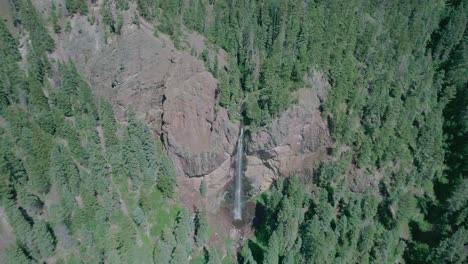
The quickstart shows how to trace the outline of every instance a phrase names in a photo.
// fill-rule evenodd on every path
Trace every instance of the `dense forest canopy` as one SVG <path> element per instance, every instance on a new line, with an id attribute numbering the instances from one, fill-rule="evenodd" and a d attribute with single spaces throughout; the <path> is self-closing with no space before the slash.
<path id="1" fill-rule="evenodd" d="M 463 263 L 467 261 L 468 223 L 468 38 L 467 30 L 468 2 L 463 0 L 393 1 L 356 0 L 103 0 L 99 19 L 108 34 L 120 34 L 124 23 L 122 13 L 137 5 L 132 24 L 144 20 L 155 25 L 155 34 L 168 34 L 177 48 L 184 50 L 187 32 L 195 31 L 204 36 L 209 48 L 226 50 L 228 65 L 224 67 L 206 51 L 196 55 L 205 61 L 205 66 L 218 80 L 219 104 L 228 110 L 230 117 L 253 129 L 263 127 L 295 103 L 294 92 L 301 87 L 314 88 L 307 80 L 314 71 L 321 71 L 332 86 L 321 106 L 322 117 L 327 121 L 335 145 L 329 149 L 330 159 L 310 165 L 312 169 L 307 179 L 293 177 L 277 180 L 270 189 L 252 199 L 256 204 L 256 215 L 253 223 L 254 235 L 243 244 L 238 252 L 223 253 L 217 246 L 209 243 L 211 228 L 204 209 L 198 207 L 193 215 L 178 200 L 176 174 L 172 161 L 146 124 L 128 108 L 125 123 L 117 122 L 112 106 L 107 100 L 95 97 L 90 86 L 72 61 L 53 62 L 48 55 L 55 50 L 52 34 L 65 34 L 71 24 L 62 22 L 76 15 L 92 17 L 88 9 L 97 1 L 73 0 L 53 1 L 49 17 L 43 17 L 29 0 L 14 0 L 14 32 L 10 32 L 6 24 L 0 20 L 0 215 L 5 214 L 13 233 L 2 232 L 1 240 L 9 240 L 2 253 L 7 263 L 269 263 Z M 30 36 L 24 54 L 19 51 L 18 33 Z M 202 182 L 200 193 L 206 195 L 206 183 Z"/>

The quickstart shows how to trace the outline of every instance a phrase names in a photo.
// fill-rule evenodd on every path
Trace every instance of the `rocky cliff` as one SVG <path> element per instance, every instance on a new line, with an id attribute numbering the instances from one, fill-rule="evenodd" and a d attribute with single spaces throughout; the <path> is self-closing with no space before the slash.
<path id="1" fill-rule="evenodd" d="M 54 36 L 57 50 L 50 57 L 57 60 L 73 60 L 81 71 L 88 79 L 96 94 L 110 99 L 121 122 L 124 122 L 125 111 L 132 105 L 139 118 L 145 119 L 152 129 L 155 136 L 161 138 L 167 151 L 172 158 L 181 181 L 182 195 L 190 196 L 190 192 L 196 192 L 200 177 L 204 177 L 208 184 L 208 198 L 212 210 L 218 209 L 224 192 L 233 177 L 231 167 L 233 163 L 232 157 L 237 139 L 240 125 L 229 120 L 225 109 L 217 105 L 217 80 L 205 68 L 204 63 L 186 51 L 176 49 L 168 37 L 161 35 L 155 36 L 153 27 L 144 21 L 137 25 L 130 22 L 135 11 L 133 6 L 127 11 L 123 12 L 124 24 L 120 35 L 106 34 L 97 16 L 97 20 L 93 25 L 85 16 L 74 16 L 71 20 L 71 30 Z M 250 131 L 247 141 L 245 176 L 250 179 L 254 193 L 267 189 L 274 178 L 294 174 L 307 174 L 314 162 L 323 156 L 323 149 L 329 142 L 327 125 L 321 118 L 319 109 L 320 101 L 324 96 L 328 86 L 323 76 L 316 72 L 311 72 L 309 82 L 312 88 L 297 91 L 298 103 L 275 119 L 268 127 Z M 187 39 L 187 46 L 200 50 L 203 38 L 192 35 Z M 47 1 L 37 1 L 36 4 L 46 13 Z M 99 5 L 93 5 L 90 14 L 99 14 Z"/>

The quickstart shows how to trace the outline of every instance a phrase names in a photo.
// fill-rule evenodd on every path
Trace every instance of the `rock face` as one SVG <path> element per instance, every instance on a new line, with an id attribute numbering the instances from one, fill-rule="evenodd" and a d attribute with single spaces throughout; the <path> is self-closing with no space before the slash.
<path id="1" fill-rule="evenodd" d="M 202 63 L 189 56 L 181 56 L 175 60 L 175 66 L 167 79 L 164 105 L 163 134 L 167 148 L 172 153 L 178 168 L 189 177 L 207 175 L 215 170 L 231 157 L 237 137 L 238 127 L 229 121 L 226 111 L 216 106 L 216 93 L 217 83 L 211 74 L 205 71 Z"/>
<path id="2" fill-rule="evenodd" d="M 115 112 L 120 120 L 124 120 L 126 110 L 131 104 L 140 118 L 145 118 L 158 135 L 161 129 L 162 117 L 162 103 L 166 74 L 171 71 L 173 64 L 170 60 L 175 56 L 176 52 L 167 39 L 154 37 L 152 27 L 143 23 L 140 28 L 132 24 L 125 24 L 120 36 L 113 36 L 106 39 L 103 28 L 96 24 L 90 25 L 86 17 L 76 16 L 72 20 L 72 29 L 70 33 L 60 35 L 56 40 L 56 50 L 53 56 L 59 60 L 65 60 L 72 59 L 87 78 L 94 89 L 95 94 L 106 97 L 113 102 Z"/>
<path id="3" fill-rule="evenodd" d="M 76 16 L 72 20 L 72 30 L 67 34 L 62 34 L 56 38 L 56 51 L 52 56 L 59 60 L 72 59 L 88 79 L 96 94 L 110 99 L 113 103 L 116 114 L 120 120 L 125 120 L 125 113 L 129 106 L 133 107 L 139 118 L 145 119 L 157 136 L 163 137 L 166 148 L 172 157 L 178 173 L 190 177 L 207 175 L 229 159 L 237 138 L 238 126 L 230 122 L 224 109 L 216 107 L 216 96 L 217 82 L 205 68 L 203 63 L 185 51 L 177 51 L 170 40 L 164 36 L 155 37 L 153 27 L 142 20 L 139 26 L 129 23 L 125 23 L 121 34 L 105 38 L 104 30 L 98 24 L 91 25 L 86 17 Z M 131 21 L 132 9 L 124 14 L 125 21 Z"/>
<path id="4" fill-rule="evenodd" d="M 132 105 L 138 117 L 148 122 L 156 137 L 162 137 L 166 149 L 174 162 L 179 177 L 189 177 L 184 181 L 188 185 L 199 185 L 199 180 L 192 177 L 204 177 L 209 188 L 208 199 L 213 203 L 209 206 L 212 210 L 218 208 L 225 189 L 233 178 L 232 159 L 239 131 L 239 125 L 230 121 L 225 110 L 217 105 L 217 81 L 205 68 L 203 62 L 192 56 L 188 52 L 175 49 L 171 41 L 165 36 L 154 37 L 154 28 L 142 20 L 139 26 L 130 23 L 136 7 L 132 4 L 130 10 L 123 13 L 125 22 L 120 35 L 111 34 L 107 36 L 102 26 L 97 23 L 91 24 L 85 16 L 74 16 L 71 20 L 72 31 L 55 36 L 56 50 L 50 57 L 62 61 L 72 59 L 81 71 L 88 79 L 96 94 L 107 98 L 113 103 L 114 109 L 120 121 L 124 122 L 126 109 Z M 308 80 L 312 85 L 313 89 L 302 89 L 297 92 L 299 103 L 281 115 L 267 128 L 252 132 L 246 143 L 246 165 L 245 176 L 250 179 L 255 193 L 267 189 L 274 178 L 296 174 L 306 174 L 315 160 L 320 159 L 324 147 L 329 141 L 327 126 L 321 119 L 318 108 L 327 88 L 327 84 L 319 73 L 313 73 Z M 200 50 L 200 38 L 192 34 L 189 41 L 197 44 Z M 99 5 L 92 5 L 90 13 L 99 13 Z M 222 52 L 216 56 L 223 58 Z"/>
<path id="5" fill-rule="evenodd" d="M 300 89 L 297 93 L 299 100 L 299 104 L 294 106 L 284 113 L 278 118 L 272 122 L 271 126 L 251 133 L 247 150 L 247 167 L 244 175 L 251 180 L 255 192 L 262 191 L 268 188 L 273 180 L 280 176 L 289 176 L 294 175 L 307 176 L 312 168 L 314 162 L 323 158 L 325 154 L 325 148 L 330 142 L 327 125 L 321 118 L 320 112 L 318 108 L 320 104 L 318 93 L 323 95 L 325 82 L 321 82 L 309 89 Z M 315 73 L 315 79 L 320 78 L 320 74 Z"/>

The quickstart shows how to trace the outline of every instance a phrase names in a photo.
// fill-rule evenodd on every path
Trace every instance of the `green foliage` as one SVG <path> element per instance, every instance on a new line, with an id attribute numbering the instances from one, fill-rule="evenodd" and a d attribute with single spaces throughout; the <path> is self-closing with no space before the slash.
<path id="1" fill-rule="evenodd" d="M 116 3 L 116 8 L 120 10 L 123 10 L 124 11 L 129 9 L 129 5 L 127 0 L 117 0 Z"/>
<path id="2" fill-rule="evenodd" d="M 270 238 L 268 244 L 268 250 L 266 251 L 265 262 L 263 263 L 270 264 L 278 264 L 279 262 L 279 240 L 278 236 L 276 232 L 273 232 L 273 233 Z"/>
<path id="3" fill-rule="evenodd" d="M 178 244 L 185 245 L 185 244 L 188 239 L 188 237 L 192 230 L 191 223 L 191 221 L 188 210 L 186 208 L 182 208 L 182 209 L 179 213 L 176 220 L 176 224 L 175 228 L 174 233 L 175 238 Z"/>
<path id="4" fill-rule="evenodd" d="M 176 176 L 174 168 L 172 162 L 169 157 L 165 154 L 163 154 L 160 161 L 158 173 L 157 183 L 157 187 L 165 196 L 169 198 L 173 198 L 175 196 Z"/>
<path id="5" fill-rule="evenodd" d="M 209 252 L 208 260 L 207 264 L 221 264 L 221 257 L 219 255 L 218 251 L 216 247 L 213 247 Z"/>
<path id="6" fill-rule="evenodd" d="M 184 247 L 183 244 L 178 244 L 175 248 L 173 252 L 172 252 L 170 264 L 188 264 L 188 257 Z"/>
<path id="7" fill-rule="evenodd" d="M 463 37 L 466 28 L 468 16 L 466 7 L 466 4 L 460 3 L 450 10 L 447 16 L 448 22 L 445 26 L 439 33 L 440 35 L 437 43 L 435 46 L 433 56 L 438 60 L 444 61 L 448 59 L 452 50 L 458 45 Z"/>
<path id="8" fill-rule="evenodd" d="M 48 171 L 51 146 L 50 136 L 43 131 L 36 125 L 29 130 L 26 130 L 25 141 L 25 146 L 30 150 L 29 154 L 26 159 L 26 170 L 27 170 L 31 186 L 35 192 L 45 193 L 49 190 L 50 180 L 47 176 Z"/>
<path id="9" fill-rule="evenodd" d="M 21 0 L 16 2 L 18 10 L 20 21 L 26 31 L 30 32 L 29 33 L 33 48 L 38 55 L 42 55 L 53 50 L 54 46 L 53 40 L 48 33 L 44 20 L 41 17 L 37 12 L 34 7 L 30 0 Z M 48 60 L 44 58 L 45 62 Z"/>
<path id="10" fill-rule="evenodd" d="M 33 243 L 37 246 L 38 253 L 43 257 L 47 257 L 51 256 L 54 252 L 55 247 L 53 238 L 46 224 L 47 223 L 45 223 L 41 221 L 36 221 L 38 222 L 35 222 L 32 229 L 32 233 L 31 235 L 34 241 Z"/>
<path id="11" fill-rule="evenodd" d="M 257 263 L 254 258 L 250 249 L 248 246 L 244 246 L 244 247 L 241 254 L 242 254 L 243 261 L 241 262 L 244 264 L 257 264 Z"/>
<path id="12" fill-rule="evenodd" d="M 87 4 L 85 0 L 65 0 L 65 5 L 68 12 L 71 15 L 79 13 L 81 15 L 85 15 L 88 13 L 88 9 Z"/>
<path id="13" fill-rule="evenodd" d="M 21 72 L 17 63 L 20 59 L 20 55 L 17 49 L 18 42 L 13 37 L 8 30 L 4 22 L 0 20 L 0 59 L 2 62 L 0 66 L 0 114 L 4 111 L 8 104 L 18 102 L 20 91 L 24 88 L 25 84 L 23 80 L 24 77 L 22 72 Z"/>
<path id="14" fill-rule="evenodd" d="M 117 130 L 117 126 L 113 109 L 109 102 L 106 100 L 100 100 L 99 105 L 99 119 L 101 120 L 102 124 L 103 131 L 104 137 L 106 140 L 106 145 L 108 148 L 115 147 L 118 143 L 116 134 Z"/>
<path id="15" fill-rule="evenodd" d="M 171 260 L 171 253 L 173 249 L 173 248 L 168 242 L 164 241 L 159 241 L 156 245 L 154 252 L 153 259 L 154 263 L 169 264 Z"/>
<path id="16" fill-rule="evenodd" d="M 111 3 L 109 0 L 105 0 L 102 5 L 101 7 L 102 11 L 101 16 L 102 14 L 102 21 L 108 31 L 108 32 L 120 34 L 120 28 L 117 27 L 117 22 L 112 11 Z"/>
<path id="17" fill-rule="evenodd" d="M 203 178 L 200 185 L 200 193 L 202 197 L 206 197 L 208 189 L 206 182 Z"/>
<path id="18" fill-rule="evenodd" d="M 52 1 L 51 5 L 50 18 L 49 16 L 50 23 L 51 23 L 54 30 L 54 33 L 59 34 L 61 33 L 61 28 L 59 24 L 58 25 L 59 20 L 59 16 L 57 13 L 57 8 L 54 1 L 53 3 Z"/>
<path id="19" fill-rule="evenodd" d="M 209 237 L 208 228 L 208 224 L 206 216 L 206 212 L 198 210 L 197 209 L 194 221 L 195 227 L 195 242 L 197 246 L 201 247 L 206 245 L 208 241 Z"/>
<path id="20" fill-rule="evenodd" d="M 71 22 L 70 20 L 67 20 L 65 30 L 67 33 L 70 33 L 72 29 Z"/>
<path id="21" fill-rule="evenodd" d="M 41 214 L 44 205 L 40 198 L 33 194 L 29 193 L 26 189 L 22 189 L 22 188 L 18 186 L 16 190 L 17 190 L 17 199 L 20 204 L 26 209 L 30 212 L 34 214 Z"/>
<path id="22" fill-rule="evenodd" d="M 462 263 L 467 259 L 467 254 L 464 249 L 464 245 L 466 245 L 468 236 L 466 231 L 464 228 L 460 228 L 460 229 L 447 239 L 443 240 L 435 250 L 436 251 L 432 251 L 427 260 L 428 260 L 432 263 Z"/>
<path id="23" fill-rule="evenodd" d="M 6 249 L 6 261 L 9 263 L 28 264 L 33 262 L 26 254 L 22 248 L 18 245 L 17 244 L 13 244 Z"/>

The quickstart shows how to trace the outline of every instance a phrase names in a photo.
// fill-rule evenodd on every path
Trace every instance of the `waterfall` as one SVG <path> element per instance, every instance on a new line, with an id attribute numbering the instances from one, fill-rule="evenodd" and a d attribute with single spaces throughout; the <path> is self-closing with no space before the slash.
<path id="1" fill-rule="evenodd" d="M 234 212 L 234 219 L 237 220 L 242 220 L 242 174 L 243 144 L 243 135 L 244 131 L 242 127 L 240 130 L 240 134 L 238 139 L 237 148 L 236 158 L 235 185 L 235 191 Z"/>

